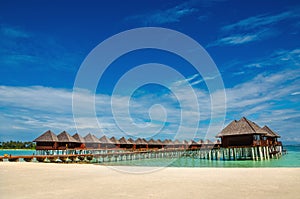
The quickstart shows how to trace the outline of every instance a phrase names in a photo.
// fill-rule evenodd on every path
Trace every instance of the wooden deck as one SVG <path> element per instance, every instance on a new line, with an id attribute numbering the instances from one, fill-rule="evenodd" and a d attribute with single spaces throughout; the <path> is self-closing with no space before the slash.
<path id="1" fill-rule="evenodd" d="M 66 163 L 78 163 L 82 162 L 91 163 L 98 163 L 118 161 L 131 160 L 149 159 L 160 158 L 175 158 L 186 157 L 186 156 L 195 158 L 213 160 L 234 160 L 238 159 L 243 160 L 250 159 L 255 160 L 259 160 L 268 159 L 282 154 L 282 151 L 278 151 L 277 149 L 272 150 L 268 148 L 264 147 L 236 148 L 229 148 L 212 147 L 208 148 L 204 148 L 186 149 L 180 148 L 174 149 L 152 150 L 154 149 L 132 150 L 120 150 L 116 151 L 112 149 L 101 149 L 84 150 L 79 154 L 75 154 L 74 151 L 64 151 L 64 153 L 70 153 L 72 154 L 40 155 L 9 156 L 0 156 L 0 161 L 8 161 L 12 162 L 21 161 L 32 162 L 30 161 L 41 162 Z"/>

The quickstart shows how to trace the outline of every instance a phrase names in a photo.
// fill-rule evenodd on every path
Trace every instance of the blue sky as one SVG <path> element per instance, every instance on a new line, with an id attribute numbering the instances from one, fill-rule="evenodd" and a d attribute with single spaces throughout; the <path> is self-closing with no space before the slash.
<path id="1" fill-rule="evenodd" d="M 197 112 L 195 107 L 187 106 L 187 111 L 182 115 L 179 99 L 174 96 L 174 92 L 178 94 L 187 105 L 192 101 L 184 84 L 189 83 L 197 94 L 200 113 L 199 128 L 195 136 L 191 131 L 188 122 L 183 126 L 179 138 L 188 138 L 192 135 L 198 138 L 204 138 L 208 129 L 208 124 L 211 119 L 211 95 L 218 96 L 218 93 L 209 93 L 205 83 L 216 80 L 216 73 L 205 79 L 199 74 L 184 60 L 171 53 L 157 50 L 142 50 L 126 54 L 111 64 L 100 81 L 95 96 L 96 100 L 95 105 L 100 126 L 95 126 L 89 116 L 78 118 L 76 130 L 72 110 L 72 92 L 76 75 L 83 61 L 93 48 L 106 39 L 120 32 L 135 28 L 146 27 L 160 27 L 172 29 L 184 33 L 202 45 L 217 65 L 224 83 L 226 95 L 226 112 L 225 125 L 232 120 L 245 116 L 262 126 L 266 124 L 272 129 L 282 135 L 282 140 L 288 143 L 300 143 L 300 15 L 300 3 L 296 1 L 273 1 L 269 0 L 259 1 L 194 0 L 188 1 L 118 1 L 31 1 L 0 0 L 0 140 L 31 140 L 50 128 L 56 133 L 65 130 L 72 134 L 79 130 L 82 135 L 91 132 L 98 136 L 105 135 L 140 137 L 174 138 L 180 122 L 180 115 L 190 122 L 196 119 Z M 123 74 L 137 66 L 145 63 L 159 63 L 171 66 L 188 80 L 183 82 L 164 74 L 168 87 L 156 85 L 143 85 L 131 95 L 125 92 L 112 97 L 114 86 Z M 89 98 L 95 94 L 83 90 L 80 95 L 83 104 L 81 109 L 85 110 L 84 103 L 91 103 Z M 110 109 L 110 100 L 114 100 L 116 108 L 119 112 L 118 127 Z M 131 102 L 129 108 L 123 104 L 126 100 Z M 139 79 L 147 78 L 147 74 L 140 74 Z M 141 126 L 146 130 L 137 130 L 136 126 Z M 210 129 L 217 134 L 218 129 Z"/>

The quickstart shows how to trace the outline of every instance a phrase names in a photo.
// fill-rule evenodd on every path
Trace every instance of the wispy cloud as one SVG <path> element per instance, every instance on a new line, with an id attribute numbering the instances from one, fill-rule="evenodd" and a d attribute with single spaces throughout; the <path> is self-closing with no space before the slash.
<path id="1" fill-rule="evenodd" d="M 273 15 L 269 15 L 267 14 L 255 16 L 244 19 L 232 24 L 224 26 L 221 29 L 224 31 L 228 31 L 243 30 L 245 31 L 256 30 L 261 28 L 265 28 L 267 26 L 273 25 L 282 21 L 289 19 L 300 17 L 300 15 L 299 14 L 294 12 L 295 11 L 287 11 L 285 12 Z"/>
<path id="2" fill-rule="evenodd" d="M 290 94 L 292 95 L 300 95 L 300 92 L 294 92 L 292 93 Z"/>
<path id="3" fill-rule="evenodd" d="M 288 67 L 291 68 L 295 68 L 300 66 L 300 49 L 298 48 L 289 50 L 283 49 L 277 50 L 267 57 L 262 58 L 255 61 L 251 61 L 251 63 L 245 64 L 245 67 L 252 68 L 257 68 L 274 67 L 279 68 L 277 67 L 284 68 Z"/>
<path id="4" fill-rule="evenodd" d="M 193 7 L 195 3 L 195 1 L 190 1 L 183 3 L 167 9 L 163 10 L 158 10 L 145 14 L 131 16 L 126 18 L 125 20 L 128 21 L 132 21 L 132 20 L 141 22 L 142 24 L 147 26 L 152 25 L 159 25 L 171 23 L 178 22 L 184 17 L 195 13 L 199 10 L 198 9 Z"/>
<path id="5" fill-rule="evenodd" d="M 260 40 L 261 38 L 260 33 L 254 33 L 256 34 L 235 35 L 222 38 L 208 45 L 207 47 L 215 46 L 226 45 L 237 45 L 247 43 L 254 41 Z"/>
<path id="6" fill-rule="evenodd" d="M 96 102 L 97 118 L 100 122 L 100 126 L 95 125 L 94 118 L 88 114 L 86 103 L 90 105 L 93 94 L 87 91 L 79 92 L 81 117 L 77 118 L 77 130 L 86 133 L 91 132 L 100 137 L 104 132 L 110 136 L 123 136 L 124 132 L 119 127 L 126 130 L 127 135 L 146 137 L 156 136 L 163 137 L 174 137 L 183 117 L 185 122 L 181 129 L 181 138 L 194 136 L 191 125 L 198 120 L 200 113 L 198 136 L 205 136 L 210 119 L 215 120 L 211 116 L 211 99 L 212 95 L 218 98 L 220 90 L 213 93 L 194 87 L 196 98 L 199 104 L 198 111 L 193 99 L 184 83 L 175 82 L 169 87 L 175 95 L 171 93 L 160 95 L 145 93 L 137 98 L 130 98 L 130 96 L 112 96 L 101 94 L 95 94 Z M 285 140 L 288 136 L 300 137 L 297 133 L 300 129 L 297 126 L 300 116 L 298 100 L 300 72 L 299 68 L 279 71 L 275 73 L 262 73 L 250 80 L 230 88 L 226 88 L 227 102 L 227 121 L 245 116 L 249 117 L 261 125 L 267 124 L 282 135 Z M 58 133 L 64 129 L 72 133 L 76 131 L 72 109 L 72 90 L 44 87 L 40 86 L 26 87 L 0 86 L 0 99 L 1 109 L 0 122 L 6 125 L 0 125 L 1 139 L 10 139 L 16 136 L 32 139 L 48 128 Z M 113 98 L 115 108 L 118 112 L 117 118 L 113 116 L 110 107 L 111 98 Z M 198 74 L 188 78 L 190 84 L 200 80 Z M 152 133 L 162 129 L 158 135 Z M 29 134 L 22 134 L 25 130 Z M 130 104 L 123 103 L 129 100 Z"/>
<path id="7" fill-rule="evenodd" d="M 298 19 L 300 16 L 296 11 L 290 10 L 292 11 L 288 11 L 273 15 L 267 14 L 260 15 L 247 18 L 231 24 L 221 27 L 221 31 L 222 37 L 219 39 L 207 45 L 207 47 L 216 46 L 236 45 L 240 45 L 252 42 L 259 41 L 273 37 L 279 35 L 280 33 L 278 29 L 276 29 L 276 25 L 283 21 L 287 20 L 291 20 Z"/>

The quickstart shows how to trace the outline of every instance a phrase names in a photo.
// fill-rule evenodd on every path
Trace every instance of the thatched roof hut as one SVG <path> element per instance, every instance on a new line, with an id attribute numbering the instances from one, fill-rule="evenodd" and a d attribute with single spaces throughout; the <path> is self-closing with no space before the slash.
<path id="1" fill-rule="evenodd" d="M 182 143 L 177 139 L 172 143 L 175 145 L 181 145 Z"/>
<path id="2" fill-rule="evenodd" d="M 119 140 L 117 140 L 114 136 L 110 138 L 110 140 L 113 144 L 118 145 L 120 144 Z"/>
<path id="3" fill-rule="evenodd" d="M 51 131 L 49 130 L 47 131 L 34 140 L 33 142 L 58 142 L 58 137 Z"/>
<path id="4" fill-rule="evenodd" d="M 143 142 L 148 143 L 148 141 L 144 138 L 142 138 Z"/>
<path id="5" fill-rule="evenodd" d="M 163 142 L 159 139 L 157 139 L 156 142 L 158 145 L 163 145 Z"/>
<path id="6" fill-rule="evenodd" d="M 191 139 L 188 143 L 188 145 L 198 145 L 198 143 L 196 141 L 192 140 Z"/>
<path id="7" fill-rule="evenodd" d="M 96 136 L 89 133 L 90 134 L 88 134 L 84 137 L 85 143 L 102 143 L 100 141 Z"/>
<path id="8" fill-rule="evenodd" d="M 187 140 L 183 140 L 182 143 L 184 145 L 188 145 L 188 141 Z"/>
<path id="9" fill-rule="evenodd" d="M 272 130 L 267 126 L 265 125 L 262 129 L 266 131 L 267 132 L 266 137 L 269 137 L 280 138 L 281 136 Z"/>
<path id="10" fill-rule="evenodd" d="M 249 120 L 244 117 L 243 117 L 238 121 L 234 120 L 221 131 L 216 137 L 220 138 L 223 137 L 227 136 L 244 135 L 255 135 L 255 134 L 259 135 L 263 135 L 267 134 L 267 132 L 261 128 L 255 123 Z"/>
<path id="11" fill-rule="evenodd" d="M 135 143 L 138 145 L 148 145 L 147 141 L 144 140 L 140 138 L 136 139 Z"/>
<path id="12" fill-rule="evenodd" d="M 162 141 L 162 144 L 165 145 L 170 145 L 170 141 L 168 139 L 164 139 L 166 140 Z"/>
<path id="13" fill-rule="evenodd" d="M 131 138 L 129 138 L 128 141 L 134 144 L 136 144 L 136 142 Z"/>
<path id="14" fill-rule="evenodd" d="M 152 138 L 147 142 L 148 144 L 149 145 L 158 145 L 157 141 Z"/>
<path id="15" fill-rule="evenodd" d="M 202 145 L 204 142 L 201 138 L 197 143 L 200 145 Z"/>
<path id="16" fill-rule="evenodd" d="M 81 143 L 85 143 L 85 140 L 82 136 L 77 133 L 72 136 L 77 142 Z"/>
<path id="17" fill-rule="evenodd" d="M 52 131 L 49 130 L 47 131 L 33 141 L 34 142 L 36 142 L 36 150 L 57 150 L 58 138 Z"/>
<path id="18" fill-rule="evenodd" d="M 99 139 L 102 144 L 114 144 L 111 140 L 104 135 L 105 136 L 103 136 Z"/>
<path id="19" fill-rule="evenodd" d="M 61 132 L 58 136 L 57 134 L 58 142 L 71 143 L 75 143 L 79 142 L 75 139 L 69 134 L 65 131 Z"/>
<path id="20" fill-rule="evenodd" d="M 123 137 L 119 139 L 120 144 L 125 145 L 132 145 L 136 143 L 133 143 L 128 140 L 124 137 Z"/>

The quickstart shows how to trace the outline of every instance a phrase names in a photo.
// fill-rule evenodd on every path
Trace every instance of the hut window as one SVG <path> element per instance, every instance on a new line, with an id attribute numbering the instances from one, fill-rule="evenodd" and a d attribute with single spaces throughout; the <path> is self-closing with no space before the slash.
<path id="1" fill-rule="evenodd" d="M 260 140 L 260 136 L 258 135 L 254 135 L 254 140 Z"/>

